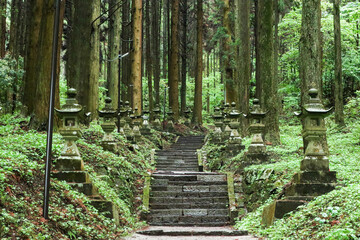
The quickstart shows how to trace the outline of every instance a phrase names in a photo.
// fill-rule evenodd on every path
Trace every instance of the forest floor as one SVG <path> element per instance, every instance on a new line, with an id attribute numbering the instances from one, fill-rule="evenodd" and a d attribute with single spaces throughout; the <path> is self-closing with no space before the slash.
<path id="1" fill-rule="evenodd" d="M 138 219 L 141 211 L 141 187 L 143 183 L 143 177 L 151 168 L 149 161 L 149 149 L 169 146 L 175 136 L 153 131 L 152 137 L 135 147 L 120 136 L 116 136 L 122 143 L 120 156 L 102 150 L 99 144 L 103 135 L 99 125 L 93 123 L 90 128 L 83 131 L 83 138 L 78 143 L 80 151 L 86 163 L 86 168 L 103 197 L 114 202 L 121 212 L 121 227 L 116 226 L 112 220 L 106 218 L 90 205 L 87 197 L 71 189 L 67 183 L 52 179 L 51 185 L 50 220 L 45 220 L 42 216 L 42 198 L 46 134 L 27 129 L 27 119 L 16 116 L 5 115 L 0 118 L 0 239 L 118 239 L 130 232 L 146 225 Z M 272 157 L 270 163 L 251 166 L 244 170 L 248 173 L 260 173 L 267 169 L 272 169 L 275 173 L 265 181 L 259 181 L 255 176 L 254 183 L 263 184 L 258 192 L 258 198 L 249 206 L 250 212 L 238 220 L 235 227 L 242 230 L 247 230 L 250 234 L 271 239 L 358 239 L 360 235 L 360 167 L 359 163 L 360 149 L 360 98 L 353 103 L 349 103 L 346 109 L 346 127 L 338 128 L 331 117 L 327 122 L 328 132 L 327 136 L 330 150 L 330 170 L 336 171 L 339 185 L 336 190 L 317 198 L 306 206 L 301 207 L 299 211 L 288 215 L 283 219 L 276 221 L 274 225 L 268 228 L 261 227 L 261 215 L 263 207 L 277 197 L 283 187 L 299 169 L 300 162 L 302 158 L 302 140 L 300 123 L 292 118 L 283 120 L 281 126 L 281 136 L 282 144 L 278 146 L 268 146 L 268 150 Z M 209 158 L 208 167 L 217 168 L 224 171 L 235 168 L 242 154 L 217 166 L 216 155 L 212 163 Z M 54 158 L 59 156 L 64 142 L 59 134 L 54 134 Z M 249 144 L 249 139 L 244 139 L 245 146 Z M 150 238 L 135 238 L 140 236 L 135 235 L 133 239 L 152 239 Z M 228 239 L 243 239 L 238 237 Z"/>

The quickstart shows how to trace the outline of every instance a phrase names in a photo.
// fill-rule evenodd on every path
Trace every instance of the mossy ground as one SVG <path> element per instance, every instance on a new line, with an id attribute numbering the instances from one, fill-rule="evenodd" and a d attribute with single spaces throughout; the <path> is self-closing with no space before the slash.
<path id="1" fill-rule="evenodd" d="M 149 149 L 167 147 L 175 137 L 171 134 L 164 134 L 154 131 L 149 139 L 144 138 L 142 142 L 135 145 L 130 143 L 119 135 L 115 135 L 120 142 L 120 154 L 118 155 L 103 150 L 99 145 L 103 134 L 98 124 L 93 124 L 83 131 L 83 138 L 77 142 L 85 164 L 85 169 L 91 174 L 91 179 L 104 199 L 112 201 L 120 211 L 120 226 L 116 226 L 114 221 L 105 217 L 90 205 L 89 199 L 84 195 L 71 189 L 67 183 L 51 178 L 49 220 L 45 220 L 42 216 L 44 169 L 46 138 L 46 133 L 33 131 L 27 128 L 28 119 L 17 116 L 4 115 L 0 119 L 0 239 L 118 239 L 127 232 L 144 224 L 138 219 L 141 211 L 141 195 L 144 176 L 153 169 L 150 164 Z M 55 162 L 61 151 L 63 144 L 61 136 L 55 133 L 53 144 L 53 159 Z"/>

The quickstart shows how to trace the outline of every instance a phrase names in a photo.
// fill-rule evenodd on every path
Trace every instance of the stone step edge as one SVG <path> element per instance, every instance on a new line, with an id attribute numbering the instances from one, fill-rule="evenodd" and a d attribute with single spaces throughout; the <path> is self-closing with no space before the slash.
<path id="1" fill-rule="evenodd" d="M 156 229 L 158 228 L 139 231 L 137 233 L 142 235 L 155 236 L 243 236 L 248 235 L 248 231 L 237 230 L 213 228 L 209 227 L 210 228 L 179 227 L 173 227 L 175 228 L 161 229 Z"/>

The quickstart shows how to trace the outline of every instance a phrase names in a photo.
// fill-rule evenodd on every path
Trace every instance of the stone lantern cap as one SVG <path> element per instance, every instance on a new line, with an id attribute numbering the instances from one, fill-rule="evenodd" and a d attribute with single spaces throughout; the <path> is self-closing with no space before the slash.
<path id="1" fill-rule="evenodd" d="M 314 88 L 311 88 L 308 92 L 308 93 L 310 97 L 309 103 L 304 105 L 305 106 L 301 109 L 304 110 L 300 113 L 295 112 L 295 115 L 301 118 L 303 118 L 309 115 L 320 115 L 324 117 L 325 117 L 332 113 L 333 112 L 333 108 L 327 109 L 324 108 L 324 106 L 321 101 L 318 97 L 318 90 Z"/>
<path id="2" fill-rule="evenodd" d="M 67 90 L 66 95 L 67 95 L 66 102 L 62 107 L 62 109 L 55 109 L 56 111 L 61 117 L 71 115 L 76 115 L 80 113 L 83 109 L 81 105 L 77 103 L 76 97 L 77 93 L 76 89 L 72 88 L 71 88 Z"/>
<path id="3" fill-rule="evenodd" d="M 236 109 L 236 103 L 234 102 L 232 102 L 231 107 L 232 105 L 232 109 L 229 113 L 229 118 L 234 119 L 240 118 L 238 117 L 242 114 Z"/>
<path id="4" fill-rule="evenodd" d="M 171 107 L 169 107 L 169 111 L 168 109 L 167 113 L 169 116 L 173 116 L 174 114 L 174 113 Z"/>
<path id="5" fill-rule="evenodd" d="M 105 107 L 100 111 L 99 109 L 98 112 L 100 117 L 109 118 L 115 117 L 116 115 L 116 110 L 113 108 L 111 102 L 112 104 L 112 99 L 109 97 L 108 96 L 105 100 Z"/>
<path id="6" fill-rule="evenodd" d="M 153 110 L 154 113 L 156 114 L 160 114 L 161 112 L 159 105 L 157 104 Z"/>
<path id="7" fill-rule="evenodd" d="M 266 117 L 267 112 L 262 111 L 260 104 L 260 100 L 255 98 L 253 101 L 252 111 L 248 114 L 243 116 L 247 117 L 245 118 L 258 119 L 262 119 Z"/>
<path id="8" fill-rule="evenodd" d="M 143 108 L 142 113 L 143 115 L 150 114 L 150 111 L 148 105 L 145 105 L 144 110 Z"/>
<path id="9" fill-rule="evenodd" d="M 216 107 L 214 110 L 214 115 L 211 117 L 215 120 L 224 118 L 223 117 L 223 114 L 222 116 L 221 111 L 219 107 Z"/>

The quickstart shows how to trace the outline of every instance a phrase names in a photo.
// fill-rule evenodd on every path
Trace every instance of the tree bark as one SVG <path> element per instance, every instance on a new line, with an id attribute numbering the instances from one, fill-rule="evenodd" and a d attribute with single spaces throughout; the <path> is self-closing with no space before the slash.
<path id="1" fill-rule="evenodd" d="M 250 36 L 250 2 L 247 0 L 237 0 L 237 10 L 238 18 L 236 22 L 238 26 L 239 32 L 239 55 L 237 61 L 239 76 L 239 84 L 238 89 L 239 93 L 239 108 L 240 112 L 244 113 L 248 113 L 249 109 L 249 102 L 251 71 L 251 59 Z M 241 131 L 242 136 L 246 136 L 248 127 L 248 120 L 245 118 L 241 118 Z"/>
<path id="2" fill-rule="evenodd" d="M 260 101 L 264 109 L 268 110 L 266 121 L 265 135 L 265 139 L 275 145 L 280 144 L 280 137 L 278 119 L 277 87 L 274 77 L 274 36 L 273 29 L 274 19 L 273 15 L 274 11 L 273 1 L 260 0 L 258 3 L 259 19 L 259 32 L 258 30 L 259 38 L 259 63 L 261 67 L 259 74 L 259 79 L 263 86 L 263 91 L 261 95 Z"/>
<path id="3" fill-rule="evenodd" d="M 153 27 L 153 26 L 150 19 L 151 6 L 149 6 L 154 4 L 154 2 L 150 5 L 150 0 L 146 0 L 145 15 L 146 26 L 145 31 L 145 35 L 146 45 L 145 49 L 146 53 L 146 74 L 148 82 L 148 99 L 149 107 L 150 111 L 152 111 L 153 105 L 153 89 L 152 85 L 153 71 L 153 67 L 152 58 L 153 60 L 152 50 L 154 46 L 152 46 L 152 38 L 153 38 L 157 37 L 150 34 Z"/>
<path id="4" fill-rule="evenodd" d="M 162 18 L 163 26 L 163 55 L 162 72 L 162 76 L 165 80 L 167 78 L 168 74 L 168 68 L 169 60 L 168 62 L 169 51 L 169 47 L 170 47 L 168 43 L 170 41 L 168 40 L 169 34 L 169 13 L 170 11 L 169 0 L 163 0 L 163 20 Z"/>
<path id="5" fill-rule="evenodd" d="M 197 125 L 202 125 L 202 85 L 203 63 L 203 1 L 201 0 L 197 0 L 197 34 L 196 57 L 196 68 L 195 73 L 196 71 L 195 80 L 195 91 L 194 102 L 193 119 L 193 123 Z"/>
<path id="6" fill-rule="evenodd" d="M 255 96 L 257 98 L 261 101 L 262 90 L 263 88 L 263 84 L 260 79 L 261 65 L 259 60 L 258 59 L 260 58 L 259 53 L 260 53 L 259 50 L 260 49 L 259 44 L 259 27 L 260 29 L 259 20 L 259 14 L 260 16 L 259 7 L 259 1 L 263 1 L 261 0 L 254 0 L 255 12 L 255 24 L 254 28 L 255 48 L 255 56 L 256 60 L 255 67 L 256 89 Z"/>
<path id="7" fill-rule="evenodd" d="M 182 43 L 181 64 L 181 113 L 182 114 L 185 112 L 186 108 L 186 92 L 187 86 L 186 88 L 187 80 L 187 58 L 188 58 L 187 54 L 187 50 L 188 44 L 187 37 L 188 13 L 187 15 L 188 4 L 188 0 L 183 0 L 182 19 Z"/>
<path id="8" fill-rule="evenodd" d="M 121 42 L 121 53 L 124 54 L 130 52 L 130 41 L 132 36 L 131 31 L 130 6 L 130 1 L 132 0 L 125 0 L 123 1 L 122 2 L 122 19 Z M 130 83 L 130 70 L 131 60 L 129 56 L 121 59 L 121 98 L 124 102 L 127 101 L 131 102 L 131 88 L 129 87 Z"/>
<path id="9" fill-rule="evenodd" d="M 133 18 L 132 22 L 133 26 L 133 41 L 131 71 L 131 78 L 130 76 L 132 87 L 132 105 L 133 109 L 137 108 L 140 114 L 142 110 L 142 104 L 141 100 L 142 92 L 142 77 L 141 73 L 142 65 L 142 0 L 133 0 L 132 4 L 133 12 Z"/>
<path id="10" fill-rule="evenodd" d="M 340 0 L 334 0 L 334 38 L 335 60 L 335 87 L 334 91 L 335 101 L 335 122 L 340 126 L 345 126 L 343 109 L 344 108 L 343 103 L 343 92 L 342 71 L 342 67 L 341 44 L 341 36 L 340 13 Z"/>
<path id="11" fill-rule="evenodd" d="M 234 70 L 230 60 L 232 59 L 231 52 L 232 39 L 231 36 L 232 36 L 230 14 L 230 0 L 223 0 L 224 5 L 223 6 L 223 25 L 226 35 L 224 36 L 223 43 L 223 50 L 225 55 L 224 58 L 225 58 L 223 62 L 224 66 L 224 77 L 226 92 L 226 102 L 230 103 L 234 102 L 238 103 L 237 95 L 237 91 L 234 76 Z"/>
<path id="12" fill-rule="evenodd" d="M 179 0 L 173 0 L 171 8 L 171 39 L 170 54 L 169 77 L 169 104 L 173 111 L 175 120 L 177 120 L 179 116 L 179 99 L 178 101 L 179 90 L 178 86 L 179 80 Z"/>
<path id="13" fill-rule="evenodd" d="M 66 74 L 68 81 L 68 86 L 77 89 L 78 93 L 77 98 L 80 104 L 86 107 L 86 111 L 91 112 L 93 118 L 96 118 L 98 105 L 98 90 L 99 84 L 98 80 L 99 76 L 99 52 L 100 44 L 99 29 L 100 19 L 97 19 L 100 14 L 100 1 L 96 0 L 82 1 L 84 0 L 74 0 L 74 14 L 73 23 L 68 42 L 68 59 L 66 69 Z"/>
<path id="14" fill-rule="evenodd" d="M 301 105 L 303 106 L 309 101 L 308 90 L 311 88 L 315 88 L 319 90 L 319 96 L 321 96 L 321 66 L 320 57 L 321 53 L 320 34 L 321 25 L 320 24 L 321 15 L 320 4 L 320 0 L 307 0 L 303 1 L 302 12 L 302 22 L 300 44 L 300 67 L 301 89 Z"/>
<path id="15" fill-rule="evenodd" d="M 7 0 L 0 0 L 0 58 L 4 58 L 6 53 L 5 51 L 6 37 L 6 10 Z"/>
<path id="16" fill-rule="evenodd" d="M 118 98 L 118 93 L 119 73 L 118 75 L 119 67 L 118 60 L 117 56 L 119 55 L 120 45 L 120 36 L 119 34 L 121 30 L 121 16 L 120 5 L 122 2 L 118 0 L 109 0 L 109 6 L 113 8 L 109 11 L 110 16 L 109 19 L 108 42 L 108 59 L 110 60 L 107 65 L 108 65 L 107 74 L 108 91 L 108 95 L 112 100 L 112 106 L 117 110 Z"/>
<path id="17" fill-rule="evenodd" d="M 29 46 L 25 59 L 25 68 L 26 72 L 25 77 L 25 91 L 27 99 L 24 101 L 27 105 L 33 117 L 31 121 L 31 127 L 45 131 L 48 118 L 48 103 L 50 96 L 50 86 L 49 81 L 51 74 L 51 65 L 52 47 L 51 49 L 53 34 L 54 10 L 54 0 L 31 0 L 31 7 L 30 14 L 32 21 L 29 22 L 29 36 L 28 40 Z M 59 108 L 59 93 L 58 84 L 56 84 L 56 98 L 55 106 Z"/>
<path id="18" fill-rule="evenodd" d="M 155 100 L 155 104 L 160 104 L 160 28 L 161 26 L 160 21 L 159 6 L 160 8 L 159 1 L 155 0 L 153 0 L 152 5 L 153 12 L 154 16 L 152 23 L 152 34 L 153 46 L 152 51 L 153 49 L 154 63 L 154 82 Z"/>

